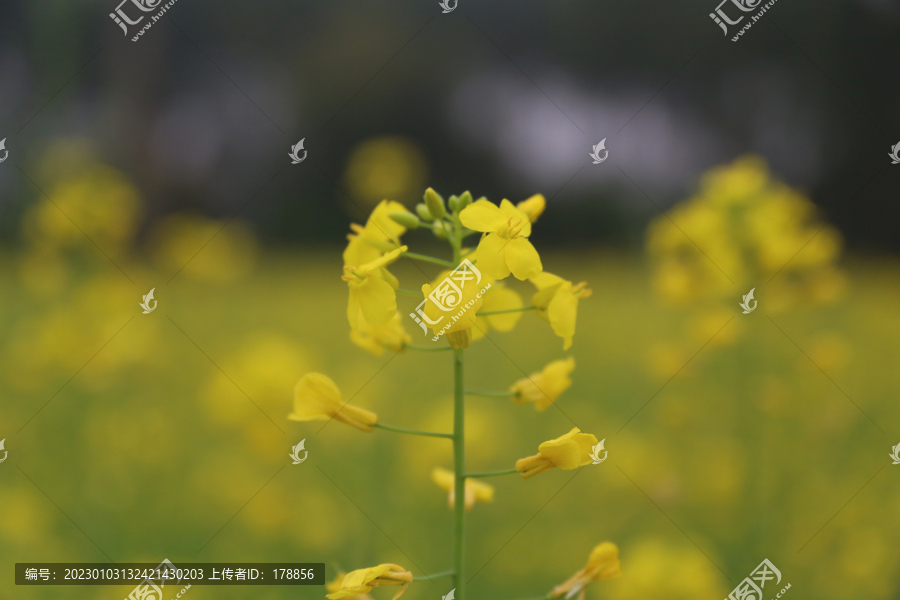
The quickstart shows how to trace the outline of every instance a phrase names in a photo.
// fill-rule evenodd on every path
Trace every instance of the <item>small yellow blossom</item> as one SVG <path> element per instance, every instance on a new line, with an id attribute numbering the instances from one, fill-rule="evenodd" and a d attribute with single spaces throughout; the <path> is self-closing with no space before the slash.
<path id="1" fill-rule="evenodd" d="M 470 511 L 476 502 L 492 502 L 494 498 L 494 488 L 489 485 L 473 479 L 466 479 L 465 484 L 465 509 Z M 455 505 L 455 476 L 453 472 L 442 468 L 434 468 L 432 472 L 432 479 L 438 486 L 449 494 L 448 503 L 450 508 L 453 509 Z"/>
<path id="2" fill-rule="evenodd" d="M 619 548 L 611 542 L 603 542 L 594 548 L 585 567 L 577 572 L 569 579 L 552 590 L 549 595 L 553 597 L 558 597 L 564 594 L 566 599 L 570 599 L 578 595 L 578 600 L 584 600 L 586 587 L 588 583 L 621 577 L 620 564 L 618 557 Z"/>
<path id="3" fill-rule="evenodd" d="M 343 576 L 338 590 L 328 594 L 326 598 L 334 600 L 357 597 L 370 591 L 375 587 L 382 586 L 402 586 L 392 600 L 396 600 L 404 594 L 413 579 L 412 573 L 395 564 L 382 564 L 377 566 L 353 571 Z"/>
<path id="4" fill-rule="evenodd" d="M 384 253 L 395 249 L 400 246 L 399 237 L 406 232 L 406 228 L 389 217 L 391 212 L 410 212 L 401 204 L 394 201 L 383 200 L 373 210 L 364 227 L 357 224 L 351 224 L 351 229 L 355 232 L 347 235 L 349 242 L 343 254 L 344 265 L 357 267 L 378 259 Z"/>
<path id="5" fill-rule="evenodd" d="M 496 279 L 502 279 L 512 274 L 518 279 L 523 280 L 532 278 L 541 273 L 543 268 L 537 251 L 528 239 L 531 232 L 531 222 L 527 213 L 517 208 L 508 200 L 504 199 L 499 207 L 486 200 L 478 200 L 464 209 L 460 214 L 461 223 L 470 229 L 485 233 L 476 250 L 478 268 L 488 275 Z M 528 210 L 535 210 L 532 206 L 528 206 Z"/>
<path id="6" fill-rule="evenodd" d="M 345 266 L 342 279 L 348 283 L 350 293 L 347 312 L 348 320 L 352 329 L 359 329 L 359 318 L 361 315 L 370 326 L 378 327 L 387 325 L 396 314 L 396 290 L 399 286 L 398 281 L 385 267 L 396 260 L 408 247 L 402 246 L 368 263 L 358 266 Z"/>
<path id="7" fill-rule="evenodd" d="M 542 411 L 549 407 L 563 392 L 571 386 L 572 382 L 569 376 L 575 367 L 574 358 L 570 357 L 567 359 L 554 361 L 545 366 L 541 372 L 531 374 L 530 377 L 521 379 L 510 387 L 513 402 L 517 404 L 525 404 L 532 401 L 538 411 Z"/>
<path id="8" fill-rule="evenodd" d="M 304 375 L 296 385 L 293 410 L 288 416 L 289 420 L 300 421 L 325 420 L 334 419 L 367 432 L 371 432 L 377 422 L 377 414 L 342 402 L 340 391 L 334 382 L 326 376 L 319 373 L 312 372 Z"/>
<path id="9" fill-rule="evenodd" d="M 586 287 L 588 283 L 582 282 L 573 286 L 572 282 L 563 279 L 548 272 L 544 272 L 529 280 L 540 290 L 532 297 L 532 302 L 539 317 L 549 322 L 555 333 L 564 340 L 563 350 L 568 350 L 572 344 L 572 339 L 575 333 L 578 303 L 578 299 L 590 297 L 592 290 Z"/>
<path id="10" fill-rule="evenodd" d="M 516 207 L 527 215 L 531 223 L 536 222 L 537 218 L 542 214 L 546 206 L 546 200 L 542 194 L 536 194 L 525 200 L 518 203 Z"/>
<path id="11" fill-rule="evenodd" d="M 357 327 L 351 329 L 350 338 L 353 343 L 376 356 L 381 356 L 386 348 L 396 352 L 401 350 L 405 344 L 411 343 L 412 339 L 403 326 L 401 317 L 399 313 L 395 313 L 394 317 L 385 326 L 371 326 L 361 315 L 357 322 Z"/>
<path id="12" fill-rule="evenodd" d="M 341 571 L 336 576 L 334 580 L 325 584 L 326 590 L 329 593 L 335 593 L 339 591 L 346 574 L 345 572 Z M 352 596 L 346 596 L 351 600 L 373 600 L 368 594 L 359 594 Z"/>
<path id="13" fill-rule="evenodd" d="M 595 435 L 583 433 L 576 427 L 566 434 L 558 438 L 544 442 L 539 447 L 539 454 L 516 461 L 516 470 L 526 479 L 556 467 L 565 470 L 572 470 L 592 462 L 590 455 L 592 448 L 599 443 Z"/>

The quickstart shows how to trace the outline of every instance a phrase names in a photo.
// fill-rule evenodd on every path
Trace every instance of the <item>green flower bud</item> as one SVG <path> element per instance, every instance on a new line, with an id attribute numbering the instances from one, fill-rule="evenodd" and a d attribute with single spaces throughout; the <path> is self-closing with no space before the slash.
<path id="1" fill-rule="evenodd" d="M 435 219 L 442 219 L 446 214 L 446 210 L 444 200 L 436 191 L 430 187 L 426 189 L 424 196 L 424 201 L 431 215 L 433 215 Z"/>
<path id="2" fill-rule="evenodd" d="M 471 194 L 469 191 L 465 191 L 459 198 L 458 203 L 458 209 L 460 212 L 468 206 L 473 203 L 473 199 Z"/>
<path id="3" fill-rule="evenodd" d="M 429 211 L 426 205 L 422 203 L 416 204 L 416 211 L 422 221 L 431 222 L 435 220 Z"/>
<path id="4" fill-rule="evenodd" d="M 388 216 L 397 223 L 409 229 L 417 229 L 420 225 L 420 221 L 416 216 L 408 212 L 391 212 Z"/>
<path id="5" fill-rule="evenodd" d="M 447 233 L 443 225 L 443 221 L 434 223 L 432 230 L 436 237 L 443 239 L 447 239 Z"/>
<path id="6" fill-rule="evenodd" d="M 448 199 L 448 206 L 453 213 L 458 212 L 458 202 L 459 198 L 455 195 L 451 195 Z"/>

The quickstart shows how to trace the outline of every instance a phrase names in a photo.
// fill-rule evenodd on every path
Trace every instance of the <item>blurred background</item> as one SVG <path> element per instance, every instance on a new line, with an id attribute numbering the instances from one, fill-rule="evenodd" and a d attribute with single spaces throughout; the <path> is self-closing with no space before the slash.
<path id="1" fill-rule="evenodd" d="M 421 576 L 450 567 L 451 521 L 446 495 L 431 480 L 432 467 L 453 467 L 449 442 L 287 420 L 295 382 L 309 370 L 331 376 L 347 398 L 393 425 L 442 431 L 452 428 L 450 353 L 369 354 L 349 341 L 341 257 L 350 223 L 362 223 L 385 197 L 413 207 L 426 188 L 516 202 L 541 192 L 549 201 L 531 236 L 546 270 L 594 289 L 580 304 L 575 342 L 567 353 L 546 323 L 526 313 L 511 333 L 492 332 L 466 352 L 467 387 L 501 390 L 557 358 L 575 357 L 574 385 L 545 413 L 498 398 L 468 399 L 468 454 L 472 471 L 503 469 L 575 425 L 605 440 L 610 459 L 575 476 L 557 470 L 523 482 L 517 475 L 491 481 L 496 498 L 469 513 L 469 589 L 472 599 L 536 598 L 581 568 L 593 546 L 607 539 L 620 545 L 623 578 L 590 586 L 588 599 L 722 599 L 766 557 L 781 570 L 791 598 L 900 598 L 900 470 L 886 455 L 900 440 L 898 356 L 898 167 L 886 155 L 900 140 L 897 70 L 889 66 L 900 41 L 900 6 L 892 0 L 780 1 L 735 44 L 708 18 L 716 3 L 505 1 L 461 5 L 446 15 L 435 2 L 179 2 L 135 43 L 109 17 L 117 2 L 9 1 L 0 6 L 0 135 L 10 156 L 0 166 L 0 427 L 10 457 L 0 468 L 0 598 L 123 598 L 131 587 L 15 588 L 12 564 L 31 561 L 325 561 L 329 574 L 393 561 Z M 193 587 L 191 598 L 321 598 L 322 587 Z M 408 290 L 430 281 L 441 268 L 401 260 L 392 270 Z M 412 251 L 448 257 L 447 249 L 423 231 L 403 236 Z M 414 600 L 444 596 L 447 580 L 416 581 L 405 597 Z M 291 467 L 289 448 L 305 437 L 310 460 Z M 753 287 L 760 309 L 744 316 L 737 303 Z M 160 308 L 144 316 L 137 304 L 152 287 Z M 587 154 L 604 138 L 610 159 L 595 166 Z M 302 138 L 309 157 L 293 166 L 287 152 Z M 527 303 L 533 286 L 511 281 Z M 400 297 L 401 315 L 419 300 Z M 409 322 L 414 343 L 427 343 Z"/>

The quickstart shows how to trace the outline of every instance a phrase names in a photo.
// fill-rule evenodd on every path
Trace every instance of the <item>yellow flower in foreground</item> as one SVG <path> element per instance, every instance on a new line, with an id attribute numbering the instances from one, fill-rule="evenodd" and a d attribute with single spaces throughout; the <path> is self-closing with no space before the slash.
<path id="1" fill-rule="evenodd" d="M 471 509 L 476 502 L 492 502 L 494 497 L 494 488 L 489 485 L 473 479 L 466 479 L 465 486 L 465 507 L 467 511 Z M 432 472 L 432 479 L 438 486 L 449 494 L 448 504 L 451 509 L 455 507 L 455 476 L 453 472 L 442 468 L 434 468 Z"/>
<path id="2" fill-rule="evenodd" d="M 347 235 L 349 242 L 343 254 L 344 266 L 359 266 L 378 259 L 383 253 L 396 249 L 399 245 L 399 238 L 407 229 L 389 217 L 391 212 L 410 212 L 401 204 L 394 201 L 383 200 L 373 210 L 364 227 L 357 224 L 351 224 L 351 229 L 355 232 Z"/>
<path id="3" fill-rule="evenodd" d="M 511 386 L 510 390 L 513 402 L 517 404 L 525 404 L 532 401 L 538 411 L 542 411 L 549 407 L 563 392 L 571 386 L 572 382 L 569 376 L 575 367 L 574 358 L 570 357 L 567 359 L 554 361 L 545 366 L 541 372 L 531 374 L 530 377 L 521 379 Z"/>
<path id="4" fill-rule="evenodd" d="M 486 233 L 482 238 L 476 250 L 478 268 L 487 275 L 497 279 L 503 279 L 512 273 L 517 279 L 524 280 L 537 276 L 543 269 L 539 255 L 529 240 L 531 225 L 528 214 L 517 208 L 508 200 L 504 199 L 499 207 L 486 200 L 478 200 L 464 209 L 460 214 L 460 219 L 463 225 L 470 229 Z"/>
<path id="5" fill-rule="evenodd" d="M 399 286 L 398 280 L 384 268 L 396 260 L 408 247 L 402 246 L 370 262 L 360 266 L 345 265 L 342 279 L 348 283 L 350 293 L 347 312 L 348 320 L 352 329 L 360 329 L 359 319 L 360 314 L 370 326 L 378 327 L 387 325 L 396 313 L 396 290 Z"/>
<path id="6" fill-rule="evenodd" d="M 337 591 L 328 594 L 326 598 L 333 600 L 339 600 L 345 598 L 350 598 L 368 593 L 375 587 L 389 585 L 402 586 L 392 600 L 396 600 L 401 597 L 413 579 L 412 573 L 395 564 L 382 564 L 375 567 L 356 570 L 349 573 L 344 576 Z"/>
<path id="7" fill-rule="evenodd" d="M 618 547 L 610 542 L 603 542 L 595 547 L 591 553 L 586 566 L 565 582 L 555 587 L 550 593 L 550 597 L 558 597 L 564 594 L 567 600 L 578 594 L 578 600 L 585 600 L 585 588 L 588 583 L 621 577 L 620 564 L 618 557 Z"/>
<path id="8" fill-rule="evenodd" d="M 332 380 L 323 374 L 313 372 L 304 375 L 296 385 L 293 410 L 288 416 L 289 420 L 300 421 L 325 420 L 334 419 L 367 432 L 372 431 L 377 421 L 377 415 L 369 411 L 342 403 L 340 391 Z"/>
<path id="9" fill-rule="evenodd" d="M 595 435 L 583 433 L 576 427 L 566 434 L 558 438 L 540 444 L 538 454 L 527 458 L 519 459 L 516 463 L 516 470 L 520 472 L 523 478 L 529 478 L 555 467 L 564 470 L 573 470 L 581 466 L 591 463 L 590 453 L 593 447 L 599 443 Z"/>
<path id="10" fill-rule="evenodd" d="M 563 350 L 568 350 L 571 346 L 576 327 L 578 300 L 589 297 L 592 293 L 585 282 L 574 285 L 570 282 L 548 272 L 544 272 L 529 280 L 540 290 L 532 297 L 532 302 L 536 309 L 536 314 L 541 318 L 549 322 L 555 334 L 564 339 Z"/>
<path id="11" fill-rule="evenodd" d="M 334 580 L 325 584 L 326 590 L 329 593 L 337 593 L 341 588 L 342 583 L 346 575 L 342 570 L 336 576 Z M 368 594 L 359 594 L 352 596 L 346 596 L 352 600 L 373 600 Z"/>

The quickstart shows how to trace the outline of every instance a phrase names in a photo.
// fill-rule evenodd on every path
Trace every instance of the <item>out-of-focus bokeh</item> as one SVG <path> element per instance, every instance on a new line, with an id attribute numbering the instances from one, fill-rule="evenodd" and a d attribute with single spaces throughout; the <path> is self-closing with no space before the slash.
<path id="1" fill-rule="evenodd" d="M 373 356 L 350 341 L 341 259 L 346 233 L 386 197 L 412 208 L 426 188 L 518 202 L 540 191 L 550 200 L 531 236 L 546 269 L 594 291 L 579 302 L 577 332 L 568 352 L 545 322 L 526 312 L 510 333 L 494 330 L 466 351 L 466 387 L 502 390 L 554 360 L 574 357 L 573 385 L 545 412 L 501 398 L 467 398 L 469 470 L 502 470 L 575 425 L 605 441 L 610 460 L 580 471 L 494 479 L 494 500 L 476 504 L 468 516 L 470 597 L 503 600 L 538 597 L 583 567 L 591 548 L 607 539 L 619 545 L 623 578 L 592 584 L 586 597 L 618 600 L 723 598 L 766 557 L 779 567 L 794 599 L 900 598 L 900 470 L 886 455 L 900 440 L 900 381 L 895 364 L 900 348 L 897 175 L 886 153 L 900 138 L 895 106 L 900 84 L 885 62 L 900 42 L 900 9 L 877 0 L 779 4 L 735 44 L 707 17 L 714 3 L 552 4 L 499 2 L 442 15 L 437 4 L 409 7 L 397 2 L 201 4 L 181 0 L 135 44 L 108 18 L 116 3 L 10 2 L 0 8 L 0 133 L 11 155 L 0 166 L 0 433 L 10 457 L 0 467 L 0 599 L 124 598 L 130 587 L 16 588 L 11 565 L 29 561 L 325 561 L 329 574 L 391 561 L 420 576 L 450 569 L 452 515 L 431 471 L 453 466 L 449 441 L 288 420 L 295 382 L 310 370 L 327 374 L 353 403 L 395 426 L 446 432 L 453 426 L 451 354 L 408 351 Z M 321 598 L 323 588 L 193 588 L 190 598 Z M 391 268 L 405 290 L 433 281 L 443 267 L 401 260 Z M 403 236 L 413 251 L 447 256 L 446 248 L 422 230 Z M 405 599 L 437 598 L 449 592 L 445 580 L 413 582 Z M 415 344 L 431 343 L 408 316 L 420 299 L 399 296 L 399 313 Z M 604 137 L 611 158 L 594 166 L 587 154 Z M 304 438 L 309 460 L 291 466 L 288 452 Z M 309 157 L 293 166 L 286 153 L 302 138 Z M 753 287 L 759 309 L 744 315 L 738 303 Z M 153 288 L 158 309 L 144 315 L 137 303 Z M 507 281 L 528 303 L 532 284 Z"/>

